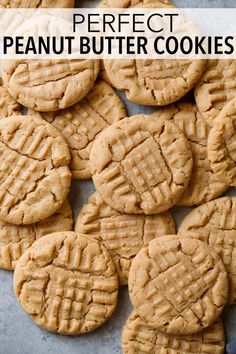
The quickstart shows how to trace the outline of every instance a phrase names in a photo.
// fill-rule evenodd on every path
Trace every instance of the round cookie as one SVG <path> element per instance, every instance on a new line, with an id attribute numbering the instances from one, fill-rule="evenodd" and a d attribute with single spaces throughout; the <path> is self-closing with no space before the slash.
<path id="1" fill-rule="evenodd" d="M 191 90 L 202 74 L 205 68 L 205 60 L 175 60 L 129 59 L 118 60 L 114 59 L 107 59 L 103 61 L 105 70 L 105 74 L 102 72 L 103 77 L 107 77 L 113 86 L 121 91 L 125 92 L 127 99 L 139 104 L 154 106 L 163 106 L 177 101 Z M 174 6 L 171 1 L 165 0 L 142 0 L 105 0 L 100 3 L 99 7 L 144 7 L 161 8 L 166 7 L 173 8 Z"/>
<path id="2" fill-rule="evenodd" d="M 118 278 L 108 252 L 102 244 L 85 235 L 72 232 L 62 232 L 48 235 L 41 238 L 34 243 L 31 248 L 26 251 L 17 263 L 14 275 L 14 290 L 17 297 L 24 310 L 28 313 L 35 322 L 46 330 L 67 335 L 72 335 L 90 332 L 103 324 L 112 314 L 117 304 L 118 290 Z"/>
<path id="3" fill-rule="evenodd" d="M 140 353 L 147 354 L 172 354 L 179 353 L 183 354 L 196 353 L 203 354 L 207 353 L 212 354 L 224 354 L 225 341 L 224 330 L 222 322 L 219 318 L 215 323 L 198 334 L 181 336 L 183 335 L 171 335 L 165 334 L 149 326 L 147 322 L 139 317 L 137 313 L 134 310 L 129 317 L 124 327 L 122 335 L 122 344 L 123 354 L 136 354 Z"/>
<path id="4" fill-rule="evenodd" d="M 0 221 L 0 268 L 11 270 L 15 268 L 17 262 L 23 253 L 32 245 L 34 241 L 40 238 L 45 235 L 55 232 L 64 231 L 72 231 L 73 223 L 72 210 L 67 200 L 58 211 L 50 217 L 35 224 L 29 225 L 21 225 L 17 226 Z"/>
<path id="5" fill-rule="evenodd" d="M 231 186 L 236 187 L 236 147 L 235 143 L 236 139 L 236 100 L 232 99 L 223 109 L 218 116 L 214 126 L 211 130 L 209 135 L 208 144 L 208 158 L 210 162 L 212 170 L 213 170 L 219 180 Z"/>
<path id="6" fill-rule="evenodd" d="M 0 0 L 0 8 L 70 8 L 74 7 L 74 0 L 23 0 Z"/>
<path id="7" fill-rule="evenodd" d="M 236 69 L 236 61 L 232 59 L 233 60 L 208 60 L 206 69 L 204 73 L 199 81 L 195 87 L 195 97 L 197 105 L 200 111 L 203 116 L 207 121 L 210 126 L 214 126 L 217 117 L 220 112 L 223 108 L 229 101 L 235 97 L 236 83 L 235 79 Z"/>
<path id="8" fill-rule="evenodd" d="M 174 5 L 168 0 L 103 0 L 99 3 L 98 7 L 103 8 L 127 8 L 137 6 L 146 6 L 146 7 L 150 6 L 154 6 L 158 8 L 170 7 L 174 7 Z M 107 83 L 112 86 L 111 80 L 110 80 L 105 68 L 103 59 L 101 61 L 100 69 L 99 76 L 99 77 Z"/>
<path id="9" fill-rule="evenodd" d="M 169 59 L 165 60 L 161 59 L 157 60 L 149 59 L 130 59 L 118 60 L 108 59 L 104 61 L 105 70 L 113 86 L 118 89 L 125 92 L 127 99 L 139 104 L 154 106 L 165 106 L 178 100 L 190 91 L 194 85 L 199 79 L 205 67 L 205 60 L 173 60 Z"/>
<path id="10" fill-rule="evenodd" d="M 186 216 L 182 222 L 178 231 L 181 235 L 198 239 L 207 243 L 209 246 L 214 247 L 215 251 L 219 254 L 225 266 L 229 280 L 229 294 L 228 303 L 232 304 L 236 302 L 236 216 L 236 197 L 222 197 L 207 203 L 195 209 Z"/>
<path id="11" fill-rule="evenodd" d="M 95 84 L 94 86 L 83 100 L 69 108 L 58 112 L 44 113 L 40 113 L 41 117 L 50 123 L 61 132 L 67 143 L 71 153 L 71 158 L 70 169 L 72 173 L 72 177 L 76 179 L 86 179 L 91 178 L 91 173 L 89 165 L 89 155 L 93 142 L 100 132 L 108 126 L 117 121 L 127 116 L 125 106 L 119 97 L 113 89 L 103 81 L 99 80 Z M 30 114 L 35 114 L 35 112 L 29 111 Z"/>
<path id="12" fill-rule="evenodd" d="M 184 191 L 188 184 L 191 175 L 192 165 L 192 156 L 190 147 L 188 142 L 184 135 L 172 122 L 155 117 L 139 115 L 124 119 L 112 125 L 103 131 L 93 144 L 90 156 L 91 168 L 94 182 L 97 190 L 106 203 L 114 209 L 124 213 L 139 214 L 137 213 L 152 214 L 159 213 L 167 210 L 174 205 Z"/>
<path id="13" fill-rule="evenodd" d="M 70 160 L 70 154 L 68 148 L 64 139 L 57 130 L 45 121 L 34 116 L 29 117 L 25 116 L 13 116 L 9 118 L 0 120 L 0 163 L 1 167 L 0 176 L 0 219 L 6 222 L 18 225 L 23 224 L 31 224 L 42 220 L 48 217 L 57 211 L 63 203 L 69 191 L 71 180 L 71 174 L 68 167 Z"/>
<path id="14" fill-rule="evenodd" d="M 181 103 L 174 105 L 172 105 L 167 108 L 160 109 L 153 113 L 152 116 L 156 116 L 164 119 L 168 119 L 174 122 L 178 128 L 182 130 L 190 143 L 193 156 L 193 167 L 191 179 L 185 191 L 177 203 L 179 205 L 189 206 L 202 204 L 215 198 L 218 197 L 228 189 L 228 185 L 218 180 L 212 170 L 207 157 L 207 142 L 210 129 L 204 119 L 201 115 L 195 104 L 187 103 Z"/>
<path id="15" fill-rule="evenodd" d="M 19 115 L 21 112 L 21 107 L 10 95 L 8 91 L 3 83 L 1 77 L 0 79 L 0 119 L 2 118 L 6 118 L 13 115 Z"/>
<path id="16" fill-rule="evenodd" d="M 175 224 L 172 215 L 168 212 L 149 216 L 141 215 L 123 214 L 113 209 L 103 201 L 96 191 L 89 199 L 82 209 L 77 219 L 75 227 L 75 231 L 86 234 L 100 241 L 102 241 L 109 252 L 119 277 L 119 281 L 121 285 L 127 285 L 129 270 L 133 259 L 143 245 L 147 245 L 153 238 L 169 234 L 175 234 Z"/>
<path id="17" fill-rule="evenodd" d="M 197 333 L 201 331 L 215 322 L 222 311 L 228 297 L 228 278 L 223 264 L 220 258 L 216 252 L 206 244 L 200 240 L 187 238 L 180 239 L 175 236 L 171 240 L 171 236 L 164 237 L 153 239 L 148 246 L 142 248 L 134 259 L 131 266 L 128 281 L 130 298 L 133 305 L 139 316 L 146 320 L 151 327 L 156 328 L 165 333 L 183 335 Z"/>
<path id="18" fill-rule="evenodd" d="M 17 101 L 26 107 L 33 110 L 45 112 L 54 111 L 66 108 L 74 104 L 83 99 L 93 86 L 99 71 L 99 60 L 85 60 L 13 60 L 3 61 L 1 65 L 3 80 L 11 96 Z"/>

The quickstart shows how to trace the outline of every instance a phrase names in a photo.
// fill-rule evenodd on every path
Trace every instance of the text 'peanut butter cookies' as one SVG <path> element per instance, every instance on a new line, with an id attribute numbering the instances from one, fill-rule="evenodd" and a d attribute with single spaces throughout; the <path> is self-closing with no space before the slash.
<path id="1" fill-rule="evenodd" d="M 44 112 L 55 111 L 66 108 L 74 104 L 83 99 L 93 86 L 99 71 L 99 60 L 85 60 L 11 60 L 2 62 L 2 70 L 3 80 L 7 87 L 11 96 L 20 103 L 28 108 L 35 110 Z"/>
<path id="2" fill-rule="evenodd" d="M 3 83 L 1 77 L 0 79 L 0 119 L 2 118 L 6 118 L 13 115 L 17 115 L 21 114 L 21 107 L 10 95 L 7 89 Z"/>
<path id="3" fill-rule="evenodd" d="M 71 154 L 71 158 L 70 169 L 72 173 L 72 177 L 76 179 L 86 179 L 91 178 L 91 173 L 89 165 L 89 155 L 93 142 L 99 133 L 105 128 L 115 122 L 127 116 L 124 104 L 114 90 L 102 80 L 96 82 L 94 86 L 88 94 L 83 100 L 69 108 L 58 112 L 45 113 L 41 113 L 41 117 L 50 123 L 61 132 L 68 144 Z M 30 111 L 29 114 L 35 114 L 35 112 Z"/>
<path id="4" fill-rule="evenodd" d="M 70 8 L 74 7 L 74 5 L 75 1 L 73 0 L 0 0 L 0 8 Z"/>
<path id="5" fill-rule="evenodd" d="M 236 187 L 236 100 L 234 99 L 228 103 L 218 116 L 214 126 L 211 130 L 208 141 L 208 157 L 211 164 L 211 167 L 218 179 L 227 184 L 231 186 Z"/>
<path id="6" fill-rule="evenodd" d="M 210 163 L 207 157 L 207 142 L 210 129 L 203 117 L 201 115 L 195 104 L 187 103 L 179 103 L 181 104 L 172 105 L 167 108 L 159 109 L 151 115 L 161 118 L 171 120 L 175 123 L 177 127 L 183 131 L 190 143 L 193 157 L 193 167 L 191 179 L 185 191 L 177 203 L 179 205 L 191 206 L 194 205 L 202 204 L 215 198 L 218 197 L 228 189 L 228 185 L 220 181 L 215 175 L 211 168 Z"/>
<path id="7" fill-rule="evenodd" d="M 37 324 L 49 331 L 56 332 L 67 335 L 71 335 L 83 333 L 91 331 L 102 325 L 112 314 L 117 304 L 118 288 L 118 280 L 115 269 L 108 252 L 102 244 L 85 235 L 72 232 L 64 232 L 47 235 L 41 238 L 34 243 L 31 248 L 26 251 L 17 263 L 14 275 L 14 287 L 15 293 L 19 301 L 23 308 Z"/>
<path id="8" fill-rule="evenodd" d="M 58 211 L 49 218 L 45 219 L 38 223 L 30 225 L 18 225 L 18 226 L 10 224 L 0 221 L 0 267 L 5 269 L 12 270 L 14 269 L 17 262 L 21 256 L 33 243 L 35 241 L 43 236 L 54 232 L 65 231 L 72 231 L 73 223 L 72 210 L 67 200 Z"/>
<path id="9" fill-rule="evenodd" d="M 229 283 L 229 294 L 228 303 L 236 303 L 236 198 L 232 197 L 224 197 L 212 201 L 201 206 L 195 209 L 186 216 L 182 222 L 179 229 L 179 233 L 182 236 L 196 238 L 207 243 L 209 246 L 214 247 L 215 251 L 219 254 L 223 262 L 228 273 Z"/>
<path id="10" fill-rule="evenodd" d="M 198 333 L 215 322 L 222 311 L 228 297 L 228 278 L 223 264 L 217 253 L 204 242 L 194 239 L 177 239 L 177 237 L 164 236 L 151 241 L 148 246 L 142 248 L 133 261 L 131 267 L 129 275 L 129 292 L 131 301 L 135 309 L 140 316 L 147 321 L 149 325 L 163 332 L 171 334 L 189 334 Z"/>
<path id="11" fill-rule="evenodd" d="M 152 239 L 156 237 L 175 233 L 175 224 L 171 214 L 167 212 L 150 216 L 140 215 L 122 214 L 114 210 L 103 201 L 97 192 L 89 198 L 88 203 L 84 205 L 77 219 L 75 230 L 76 231 L 86 234 L 98 240 L 103 242 L 110 254 L 119 276 L 119 280 L 121 285 L 127 284 L 129 271 L 133 258 L 143 246 L 148 244 Z"/>
<path id="12" fill-rule="evenodd" d="M 171 335 L 165 334 L 151 327 L 145 320 L 141 319 L 135 311 L 133 311 L 126 322 L 122 335 L 122 344 L 123 354 L 137 354 L 141 353 L 146 354 L 174 354 L 178 353 L 185 354 L 195 353 L 204 354 L 223 354 L 225 342 L 224 330 L 222 322 L 218 319 L 215 323 L 198 334 L 188 335 Z"/>
<path id="13" fill-rule="evenodd" d="M 191 175 L 192 165 L 192 158 L 191 149 L 185 136 L 172 122 L 149 116 L 139 115 L 130 118 L 126 118 L 116 123 L 105 129 L 95 141 L 91 150 L 90 158 L 91 168 L 95 185 L 97 190 L 103 199 L 113 208 L 123 213 L 139 214 L 137 213 L 152 214 L 159 213 L 167 210 L 176 203 L 183 193 L 189 181 Z"/>
<path id="14" fill-rule="evenodd" d="M 235 78 L 236 70 L 236 60 L 208 60 L 206 70 L 197 84 L 195 88 L 195 97 L 197 105 L 200 111 L 210 126 L 214 126 L 217 117 L 220 112 L 223 108 L 229 101 L 235 97 L 236 91 L 236 82 Z"/>
<path id="15" fill-rule="evenodd" d="M 69 191 L 71 180 L 71 174 L 68 167 L 70 160 L 70 154 L 68 148 L 64 139 L 57 130 L 48 123 L 43 120 L 33 116 L 29 117 L 25 116 L 14 116 L 0 120 L 0 164 L 1 168 L 0 175 L 0 219 L 6 222 L 16 224 L 31 224 L 42 220 L 56 212 L 62 205 Z"/>

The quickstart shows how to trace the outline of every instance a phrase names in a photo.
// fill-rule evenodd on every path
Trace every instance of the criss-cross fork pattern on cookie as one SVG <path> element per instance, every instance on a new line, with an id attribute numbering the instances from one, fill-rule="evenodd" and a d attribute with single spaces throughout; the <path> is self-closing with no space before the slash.
<path id="1" fill-rule="evenodd" d="M 99 60 L 67 60 L 59 59 L 57 60 L 23 60 L 5 61 L 1 67 L 3 80 L 11 96 L 24 106 L 34 110 L 45 112 L 55 111 L 69 107 L 84 98 L 89 91 L 93 86 L 99 71 Z"/>
<path id="2" fill-rule="evenodd" d="M 228 189 L 228 184 L 224 183 L 217 178 L 211 167 L 207 154 L 207 143 L 210 129 L 204 118 L 203 118 L 196 105 L 191 103 L 178 103 L 156 111 L 150 116 L 155 116 L 163 119 L 167 119 L 173 122 L 185 135 L 190 143 L 193 157 L 193 166 L 191 178 L 187 187 L 181 197 L 177 202 L 178 205 L 190 206 L 202 204 L 220 196 L 224 192 Z"/>
<path id="3" fill-rule="evenodd" d="M 190 90 L 200 77 L 205 66 L 204 61 L 198 60 L 193 61 L 189 60 L 153 60 L 149 59 L 143 60 L 128 59 L 124 60 L 105 60 L 104 63 L 106 72 L 113 85 L 119 89 L 125 91 L 128 99 L 140 104 L 164 106 L 176 101 L 186 94 Z"/>
<path id="4" fill-rule="evenodd" d="M 228 294 L 228 278 L 222 262 L 216 253 L 205 244 L 198 240 L 183 239 L 179 241 L 176 236 L 172 241 L 169 236 L 166 242 L 163 238 L 152 240 L 147 247 L 144 247 L 138 254 L 132 263 L 129 278 L 129 290 L 132 303 L 140 316 L 153 326 L 160 329 L 165 332 L 175 334 L 189 334 L 196 333 L 210 325 L 216 320 L 223 308 L 227 300 Z"/>
<path id="5" fill-rule="evenodd" d="M 229 294 L 228 303 L 236 303 L 236 270 L 234 258 L 235 258 L 236 236 L 236 198 L 232 197 L 224 197 L 212 201 L 197 208 L 190 213 L 182 222 L 179 229 L 179 234 L 184 236 L 198 239 L 205 242 L 214 247 L 215 251 L 219 254 L 224 264 L 228 274 L 229 282 Z"/>
<path id="6" fill-rule="evenodd" d="M 1 163 L 0 180 L 0 214 L 3 221 L 9 222 L 15 224 L 28 224 L 39 221 L 51 215 L 61 206 L 65 199 L 69 190 L 71 178 L 70 172 L 68 168 L 70 157 L 68 147 L 63 139 L 56 130 L 47 123 L 34 117 L 27 118 L 26 116 L 16 116 L 9 119 L 2 119 L 0 122 L 0 159 Z"/>
<path id="7" fill-rule="evenodd" d="M 153 117 L 141 116 L 131 118 L 127 118 L 114 124 L 103 132 L 101 134 L 95 142 L 92 148 L 90 158 L 95 186 L 102 197 L 111 207 L 122 212 L 131 213 L 139 213 L 152 214 L 161 212 L 167 210 L 176 202 L 183 192 L 187 185 L 191 174 L 192 164 L 192 159 L 191 150 L 185 137 L 172 122 Z"/>
<path id="8" fill-rule="evenodd" d="M 46 329 L 52 331 L 67 334 L 77 334 L 90 331 L 101 325 L 113 312 L 117 303 L 118 287 L 118 282 L 114 267 L 107 251 L 104 246 L 82 234 L 69 232 L 52 234 L 36 241 L 32 247 L 21 258 L 17 264 L 14 279 L 15 292 L 22 306 L 31 316 L 34 321 Z"/>
<path id="9" fill-rule="evenodd" d="M 195 97 L 197 105 L 201 113 L 207 121 L 210 126 L 214 126 L 218 116 L 221 111 L 229 101 L 235 97 L 236 89 L 236 82 L 234 79 L 236 72 L 236 65 L 235 60 L 208 60 L 206 70 L 197 84 L 195 88 Z"/>

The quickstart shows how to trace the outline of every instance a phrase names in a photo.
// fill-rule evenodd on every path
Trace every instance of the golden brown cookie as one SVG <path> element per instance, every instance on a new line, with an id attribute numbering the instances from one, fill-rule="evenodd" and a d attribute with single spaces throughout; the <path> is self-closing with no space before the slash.
<path id="1" fill-rule="evenodd" d="M 118 89 L 125 92 L 127 99 L 139 104 L 155 106 L 165 106 L 178 100 L 191 90 L 202 74 L 205 66 L 205 61 L 201 60 L 189 60 L 185 59 L 181 60 L 173 60 L 169 59 L 165 60 L 161 59 L 157 60 L 149 59 L 141 59 L 137 60 L 133 59 L 116 60 L 108 59 L 104 61 L 105 70 L 113 86 Z"/>
<path id="2" fill-rule="evenodd" d="M 92 239 L 88 236 L 72 232 L 62 232 L 48 235 L 41 238 L 34 243 L 31 248 L 26 251 L 17 263 L 14 275 L 14 290 L 17 297 L 24 310 L 28 313 L 35 322 L 46 330 L 67 335 L 72 335 L 90 332 L 103 324 L 112 314 L 117 304 L 118 290 L 118 280 L 115 268 L 105 247 L 97 241 Z"/>
<path id="3" fill-rule="evenodd" d="M 160 8 L 169 7 L 174 7 L 174 5 L 168 0 L 102 0 L 98 5 L 98 7 L 103 8 L 127 8 L 137 6 L 141 6 L 150 7 L 148 6 Z M 105 68 L 103 59 L 101 62 L 99 76 L 100 78 L 110 85 L 113 86 L 113 85 Z"/>
<path id="4" fill-rule="evenodd" d="M 207 243 L 209 246 L 214 247 L 215 251 L 219 254 L 223 262 L 228 273 L 229 283 L 229 294 L 228 303 L 232 304 L 236 302 L 236 197 L 222 197 L 205 204 L 195 209 L 186 216 L 182 222 L 179 229 L 179 234 L 188 237 L 196 238 Z"/>
<path id="5" fill-rule="evenodd" d="M 93 86 L 99 71 L 99 60 L 62 60 L 11 60 L 2 62 L 2 70 L 3 80 L 11 96 L 20 103 L 30 109 L 44 112 L 55 111 L 66 108 L 74 104 L 83 99 Z"/>
<path id="6" fill-rule="evenodd" d="M 207 141 L 210 129 L 205 120 L 201 115 L 195 104 L 187 103 L 181 103 L 174 105 L 172 105 L 167 108 L 159 109 L 151 115 L 166 119 L 172 120 L 178 128 L 182 130 L 190 143 L 193 156 L 193 167 L 191 179 L 185 191 L 177 203 L 179 205 L 189 206 L 202 204 L 215 198 L 218 197 L 228 189 L 228 185 L 218 180 L 211 168 L 207 155 Z"/>
<path id="7" fill-rule="evenodd" d="M 19 225 L 17 226 L 0 221 L 0 268 L 11 270 L 15 268 L 17 262 L 23 253 L 32 245 L 34 241 L 40 238 L 45 235 L 55 232 L 64 231 L 72 231 L 73 223 L 72 210 L 67 200 L 58 211 L 50 217 L 35 224 L 29 225 Z"/>
<path id="8" fill-rule="evenodd" d="M 72 177 L 76 179 L 86 179 L 91 178 L 91 173 L 89 165 L 89 155 L 93 142 L 100 132 L 108 126 L 117 121 L 127 116 L 125 106 L 119 97 L 113 89 L 103 81 L 99 80 L 95 84 L 94 86 L 83 100 L 69 108 L 58 112 L 42 113 L 39 115 L 58 129 L 64 137 L 70 149 L 71 157 L 70 169 L 72 173 Z M 29 114 L 35 114 L 35 111 L 30 111 Z"/>
<path id="9" fill-rule="evenodd" d="M 5 222 L 12 223 L 17 225 L 24 224 L 31 224 L 43 220 L 56 212 L 62 205 L 69 191 L 71 180 L 71 175 L 68 166 L 70 159 L 70 155 L 69 150 L 64 139 L 57 130 L 45 121 L 34 116 L 29 117 L 25 116 L 11 116 L 10 118 L 0 120 L 0 218 Z"/>
<path id="10" fill-rule="evenodd" d="M 121 285 L 126 285 L 128 281 L 128 275 L 131 264 L 134 257 L 142 247 L 143 245 L 147 245 L 153 238 L 169 234 L 175 234 L 175 224 L 172 215 L 168 212 L 149 216 L 141 215 L 123 214 L 113 209 L 103 201 L 97 192 L 89 198 L 88 203 L 84 205 L 77 219 L 75 227 L 75 231 L 83 233 L 103 242 L 110 254 L 119 276 L 119 281 Z"/>
<path id="11" fill-rule="evenodd" d="M 74 7 L 74 5 L 75 1 L 73 0 L 0 0 L 0 8 L 36 8 L 40 7 L 45 8 L 54 8 L 56 7 L 61 8 L 70 8 Z"/>
<path id="12" fill-rule="evenodd" d="M 0 119 L 2 118 L 6 118 L 13 115 L 19 115 L 21 112 L 21 107 L 10 95 L 7 89 L 3 83 L 1 77 L 0 79 Z"/>
<path id="13" fill-rule="evenodd" d="M 149 326 L 147 322 L 139 317 L 137 313 L 134 310 L 129 317 L 124 327 L 122 335 L 122 344 L 123 354 L 166 354 L 175 354 L 179 353 L 184 354 L 196 353 L 203 354 L 224 354 L 225 338 L 223 325 L 221 320 L 219 319 L 212 325 L 198 334 L 181 336 L 183 335 L 171 335 L 165 334 Z"/>
<path id="14" fill-rule="evenodd" d="M 235 75 L 236 73 L 236 62 L 234 59 L 230 60 L 208 60 L 206 69 L 200 80 L 198 82 L 195 88 L 195 97 L 197 105 L 200 111 L 210 126 L 214 126 L 216 118 L 225 105 L 232 99 L 235 97 L 236 87 Z"/>
<path id="15" fill-rule="evenodd" d="M 214 126 L 211 130 L 208 141 L 208 158 L 210 162 L 212 170 L 213 170 L 219 180 L 231 186 L 236 187 L 236 122 L 236 99 L 233 99 L 228 103 L 220 113 L 217 118 Z"/>
<path id="16" fill-rule="evenodd" d="M 132 101 L 139 104 L 155 106 L 163 106 L 175 102 L 182 97 L 192 89 L 194 85 L 200 78 L 205 68 L 205 60 L 177 60 L 147 59 L 143 60 L 127 59 L 120 60 L 112 59 L 108 59 L 104 61 L 105 74 L 102 70 L 103 77 L 107 77 L 112 86 L 120 90 L 125 92 L 127 98 Z M 173 8 L 174 6 L 171 1 L 165 0 L 142 0 L 105 0 L 100 3 L 100 7 L 144 7 L 161 8 L 166 7 Z"/>
<path id="17" fill-rule="evenodd" d="M 131 266 L 128 280 L 130 298 L 133 305 L 139 316 L 146 320 L 149 325 L 165 333 L 183 335 L 197 333 L 208 327 L 216 321 L 223 309 L 228 299 L 228 278 L 223 264 L 217 253 L 205 243 L 196 239 L 187 238 L 179 239 L 175 236 L 173 238 L 166 236 L 154 239 L 147 246 L 143 247 L 134 259 Z"/>
<path id="18" fill-rule="evenodd" d="M 191 175 L 192 165 L 192 158 L 191 149 L 185 136 L 172 122 L 155 117 L 140 115 L 124 119 L 119 122 L 115 123 L 102 132 L 93 145 L 90 156 L 91 168 L 95 185 L 97 190 L 106 203 L 116 210 L 124 213 L 139 214 L 137 213 L 152 214 L 159 213 L 167 210 L 176 203 L 187 186 Z"/>

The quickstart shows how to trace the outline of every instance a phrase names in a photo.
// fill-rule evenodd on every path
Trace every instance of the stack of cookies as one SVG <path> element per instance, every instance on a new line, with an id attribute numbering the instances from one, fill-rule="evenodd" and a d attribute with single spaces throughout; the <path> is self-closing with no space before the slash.
<path id="1" fill-rule="evenodd" d="M 92 331 L 103 324 L 113 313 L 117 304 L 119 286 L 128 284 L 133 310 L 124 327 L 122 339 L 124 353 L 224 353 L 224 328 L 219 317 L 225 305 L 236 303 L 236 274 L 234 258 L 236 251 L 236 197 L 220 197 L 228 188 L 236 186 L 236 108 L 235 81 L 231 77 L 236 71 L 236 61 L 202 60 L 108 60 L 101 63 L 97 60 L 82 60 L 24 60 L 6 61 L 1 64 L 2 79 L 0 88 L 0 268 L 14 270 L 14 291 L 23 308 L 37 324 L 49 331 L 67 335 L 76 335 Z M 72 211 L 67 198 L 73 180 L 92 179 L 96 189 L 81 210 L 74 225 Z M 105 0 L 99 5 L 103 7 L 120 7 L 139 6 L 154 7 L 173 6 L 169 0 L 125 1 Z M 155 108 L 152 114 L 127 117 L 126 107 L 115 89 L 125 92 L 127 100 Z M 174 206 L 196 206 L 182 222 L 177 232 L 170 209 Z M 0 1 L 0 7 L 22 6 L 12 1 Z M 59 2 L 57 6 L 73 6 L 73 1 Z M 183 97 L 194 88 L 193 96 Z M 46 6 L 42 0 L 37 6 Z"/>

